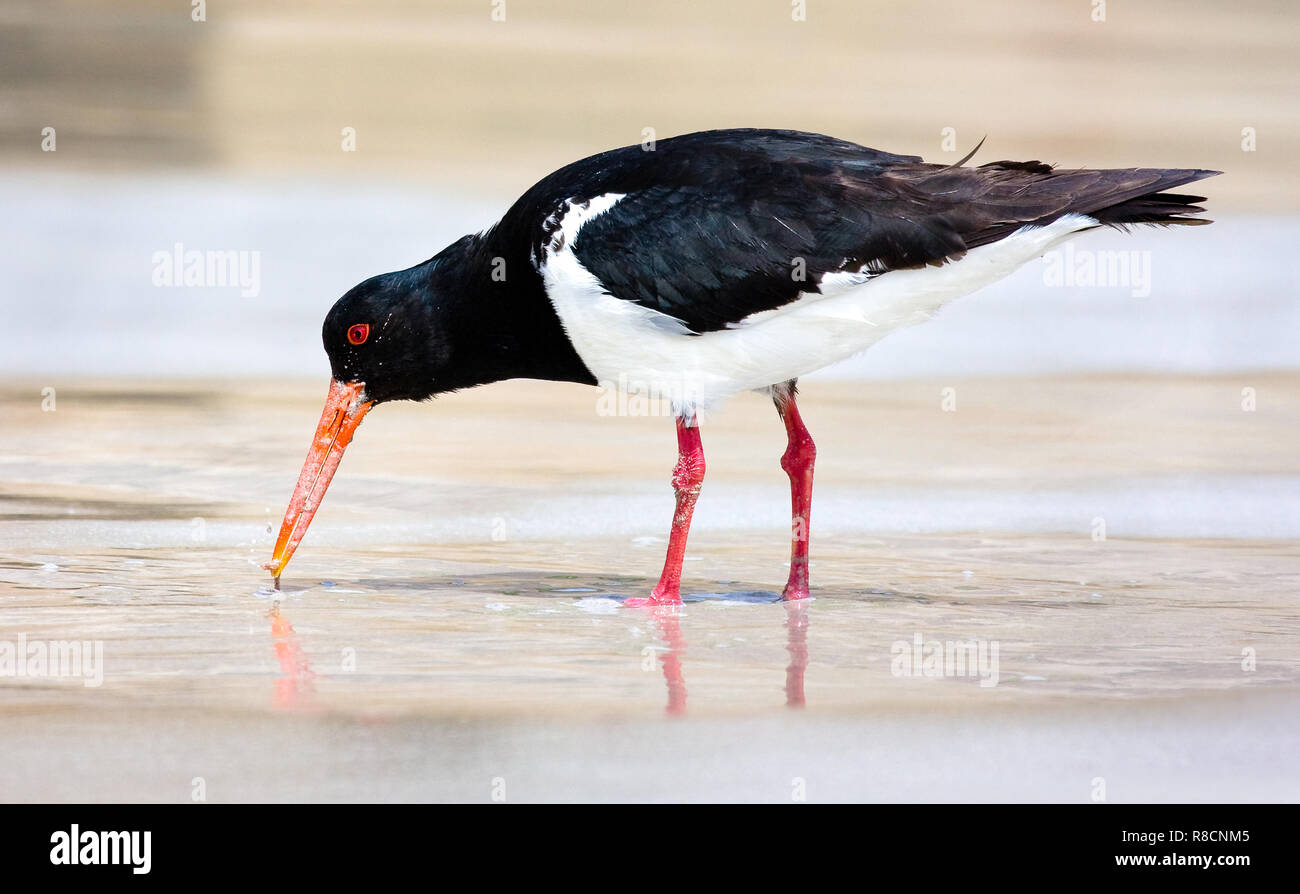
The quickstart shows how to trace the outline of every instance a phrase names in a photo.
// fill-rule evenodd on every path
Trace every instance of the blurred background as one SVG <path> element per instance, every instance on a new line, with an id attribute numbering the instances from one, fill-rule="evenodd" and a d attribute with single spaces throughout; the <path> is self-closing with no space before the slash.
<path id="1" fill-rule="evenodd" d="M 976 161 L 1037 158 L 1066 166 L 1187 166 L 1226 172 L 1203 186 L 1219 226 L 1193 233 L 1142 233 L 1152 257 L 1153 295 L 1135 300 L 1126 290 L 1065 288 L 1046 293 L 1033 266 L 972 304 L 959 302 L 932 325 L 899 335 L 833 374 L 874 376 L 1116 369 L 1197 371 L 1290 367 L 1295 363 L 1295 266 L 1288 261 L 1296 236 L 1300 11 L 1287 0 L 1106 3 L 1100 0 L 875 3 L 850 0 L 596 3 L 559 0 L 220 2 L 5 0 L 0 7 L 0 154 L 4 156 L 3 303 L 11 345 L 0 357 L 4 374 L 325 375 L 318 326 L 331 301 L 366 276 L 419 263 L 461 234 L 487 226 L 529 185 L 558 166 L 604 149 L 701 129 L 751 125 L 803 129 L 952 163 L 987 135 Z M 257 253 L 258 288 L 154 286 L 154 256 L 181 249 Z M 1140 247 L 1116 233 L 1086 237 L 1095 249 Z"/>

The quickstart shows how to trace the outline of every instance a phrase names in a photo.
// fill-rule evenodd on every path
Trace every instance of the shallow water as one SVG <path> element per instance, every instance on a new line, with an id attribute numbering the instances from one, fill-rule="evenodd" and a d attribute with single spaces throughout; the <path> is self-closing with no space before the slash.
<path id="1" fill-rule="evenodd" d="M 203 385 L 75 383 L 60 388 L 56 411 L 41 412 L 39 386 L 0 393 L 0 639 L 102 641 L 102 685 L 58 677 L 0 677 L 6 745 L 0 798 L 188 800 L 197 777 L 213 799 L 488 799 L 501 778 L 510 799 L 790 799 L 802 779 L 811 799 L 1090 799 L 1100 776 L 1111 800 L 1295 799 L 1300 684 L 1297 415 L 1300 379 L 1279 374 L 1251 379 L 1266 398 L 1251 415 L 1233 405 L 1238 381 L 1149 377 L 965 382 L 960 412 L 940 412 L 934 383 L 811 385 L 802 403 L 821 448 L 813 528 L 813 601 L 796 606 L 776 602 L 788 546 L 780 426 L 760 399 L 738 399 L 703 428 L 710 466 L 686 567 L 686 604 L 679 609 L 626 608 L 620 599 L 649 592 L 662 560 L 673 446 L 668 420 L 596 417 L 585 389 L 516 382 L 418 406 L 383 407 L 366 421 L 278 593 L 261 571 L 325 389 L 288 381 L 238 389 Z M 983 644 L 986 663 L 938 678 L 904 662 L 917 640 Z"/>

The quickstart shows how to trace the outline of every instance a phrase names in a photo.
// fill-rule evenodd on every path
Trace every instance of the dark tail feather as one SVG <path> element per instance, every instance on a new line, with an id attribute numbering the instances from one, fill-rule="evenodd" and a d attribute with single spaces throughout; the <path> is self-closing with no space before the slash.
<path id="1" fill-rule="evenodd" d="M 1184 225 L 1201 225 L 1212 223 L 1210 219 L 1190 216 L 1206 211 L 1198 203 L 1205 201 L 1205 197 L 1163 192 L 1162 190 L 1182 185 L 1216 175 L 1221 172 L 1206 170 L 1184 170 L 1173 169 L 1162 171 L 1157 183 L 1152 184 L 1151 191 L 1087 212 L 1101 224 L 1124 229 L 1133 224 Z"/>
<path id="2" fill-rule="evenodd" d="M 1184 216 L 1202 213 L 1206 210 L 1197 203 L 1205 201 L 1205 197 L 1165 193 L 1154 193 L 1099 210 L 1092 215 L 1102 224 L 1122 228 L 1132 224 L 1189 225 L 1202 225 L 1211 223 L 1212 219 Z"/>

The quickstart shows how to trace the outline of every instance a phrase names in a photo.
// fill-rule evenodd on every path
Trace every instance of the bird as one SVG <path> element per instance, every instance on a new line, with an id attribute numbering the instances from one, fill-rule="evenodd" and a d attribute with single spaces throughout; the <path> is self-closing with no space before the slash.
<path id="1" fill-rule="evenodd" d="M 967 165 L 975 151 L 953 164 L 937 164 L 823 135 L 790 130 L 740 128 L 702 131 L 602 152 L 561 168 L 532 185 L 490 228 L 461 238 L 413 268 L 369 277 L 339 298 L 325 316 L 322 337 L 332 376 L 322 416 L 284 517 L 268 568 L 276 583 L 298 547 L 360 422 L 375 405 L 398 400 L 423 401 L 435 396 L 513 378 L 587 384 L 658 398 L 671 406 L 679 454 L 670 476 L 675 502 L 664 566 L 651 595 L 626 599 L 632 605 L 673 605 L 681 602 L 681 570 L 692 516 L 706 471 L 699 415 L 731 395 L 756 390 L 772 400 L 788 441 L 779 463 L 789 478 L 792 510 L 790 568 L 782 600 L 808 599 L 811 506 L 816 447 L 797 405 L 798 378 L 866 350 L 892 332 L 930 320 L 947 302 L 985 287 L 1082 232 L 1106 226 L 1205 224 L 1203 197 L 1166 191 L 1222 172 L 1199 169 L 1063 169 L 1034 160 Z"/>

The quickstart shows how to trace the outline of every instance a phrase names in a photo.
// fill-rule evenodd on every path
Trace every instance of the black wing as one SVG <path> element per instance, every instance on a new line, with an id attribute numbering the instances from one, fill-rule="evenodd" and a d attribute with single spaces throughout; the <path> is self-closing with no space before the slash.
<path id="1" fill-rule="evenodd" d="M 581 202 L 609 192 L 626 196 L 582 227 L 571 249 L 612 295 L 669 314 L 697 333 L 723 329 L 755 313 L 781 307 L 816 289 L 826 272 L 867 270 L 874 274 L 957 258 L 973 247 L 998 240 L 1026 224 L 1045 224 L 1067 213 L 1089 214 L 1105 224 L 1207 222 L 1179 215 L 1197 212 L 1199 197 L 1162 194 L 1162 190 L 1217 173 L 1198 170 L 1056 170 L 1038 162 L 997 162 L 972 168 L 925 164 L 918 158 L 881 152 L 824 136 L 787 131 L 737 130 L 706 132 L 660 141 L 652 152 L 636 146 L 605 153 L 567 167 L 536 185 L 511 212 L 526 211 L 534 226 L 534 257 L 540 257 L 565 201 Z"/>

